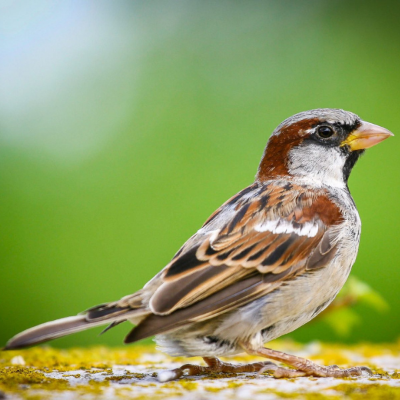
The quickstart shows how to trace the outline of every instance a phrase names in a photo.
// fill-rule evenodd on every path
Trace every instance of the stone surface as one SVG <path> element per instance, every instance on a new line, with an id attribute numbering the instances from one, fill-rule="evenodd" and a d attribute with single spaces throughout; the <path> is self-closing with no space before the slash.
<path id="1" fill-rule="evenodd" d="M 154 346 L 135 346 L 113 349 L 99 347 L 88 349 L 77 349 L 59 350 L 48 347 L 39 347 L 27 350 L 4 352 L 0 352 L 0 399 L 116 399 L 120 398 L 143 399 L 232 399 L 236 398 L 257 400 L 288 398 L 311 399 L 359 399 L 363 398 L 392 399 L 400 399 L 400 343 L 383 345 L 367 344 L 353 346 L 331 345 L 314 342 L 307 345 L 302 345 L 288 341 L 278 341 L 271 344 L 273 348 L 308 358 L 325 365 L 337 364 L 342 367 L 365 365 L 373 369 L 375 375 L 347 379 L 317 378 L 275 379 L 267 374 L 259 375 L 251 373 L 235 374 L 216 374 L 211 376 L 186 377 L 176 381 L 161 383 L 156 376 L 161 372 L 178 367 L 186 362 L 203 364 L 201 359 L 171 358 L 155 350 Z M 253 362 L 260 359 L 243 354 L 233 358 L 225 359 L 231 362 Z"/>

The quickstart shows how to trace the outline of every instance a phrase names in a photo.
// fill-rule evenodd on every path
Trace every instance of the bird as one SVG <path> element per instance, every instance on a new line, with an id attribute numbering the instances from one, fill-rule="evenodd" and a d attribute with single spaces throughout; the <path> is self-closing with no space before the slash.
<path id="1" fill-rule="evenodd" d="M 199 230 L 185 242 L 169 263 L 140 290 L 115 301 L 92 307 L 80 314 L 39 325 L 18 334 L 8 341 L 4 350 L 23 348 L 90 328 L 107 324 L 105 331 L 127 321 L 134 325 L 125 339 L 125 343 L 132 343 L 154 335 L 159 349 L 172 356 L 202 357 L 206 366 L 187 364 L 175 369 L 158 373 L 159 380 L 163 382 L 189 375 L 211 374 L 217 372 L 268 372 L 277 378 L 309 376 L 322 377 L 338 377 L 359 376 L 373 373 L 366 367 L 342 368 L 317 364 L 309 360 L 265 347 L 268 342 L 296 329 L 314 318 L 332 302 L 344 284 L 356 259 L 360 240 L 361 222 L 357 209 L 348 187 L 348 180 L 353 167 L 364 151 L 393 135 L 389 130 L 363 120 L 356 114 L 341 109 L 321 108 L 298 113 L 284 120 L 271 134 L 262 156 L 254 182 L 229 199 L 210 216 Z M 220 361 L 219 357 L 243 353 L 264 357 L 266 361 L 237 365 Z"/>

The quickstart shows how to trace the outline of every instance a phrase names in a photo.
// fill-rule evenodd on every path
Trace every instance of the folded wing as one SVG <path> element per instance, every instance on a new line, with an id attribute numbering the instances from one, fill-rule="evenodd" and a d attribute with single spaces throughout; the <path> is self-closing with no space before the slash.
<path id="1" fill-rule="evenodd" d="M 335 227 L 343 221 L 340 210 L 322 190 L 318 195 L 288 183 L 280 185 L 270 183 L 266 185 L 254 184 L 228 201 L 210 217 L 201 230 L 188 241 L 161 273 L 162 282 L 151 297 L 149 306 L 152 313 L 133 329 L 126 339 L 127 343 L 152 335 L 168 331 L 192 322 L 211 318 L 245 304 L 267 294 L 276 289 L 284 282 L 298 275 L 317 268 L 323 268 L 336 253 L 337 240 Z"/>

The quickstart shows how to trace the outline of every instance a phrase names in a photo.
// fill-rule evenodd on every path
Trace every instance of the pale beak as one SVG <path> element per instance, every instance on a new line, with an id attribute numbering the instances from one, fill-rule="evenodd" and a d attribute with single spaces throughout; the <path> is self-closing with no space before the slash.
<path id="1" fill-rule="evenodd" d="M 391 136 L 395 136 L 390 131 L 384 128 L 374 124 L 368 122 L 362 121 L 361 125 L 347 137 L 347 139 L 342 142 L 340 146 L 349 146 L 352 151 L 356 150 L 365 149 L 373 146 L 377 144 Z"/>

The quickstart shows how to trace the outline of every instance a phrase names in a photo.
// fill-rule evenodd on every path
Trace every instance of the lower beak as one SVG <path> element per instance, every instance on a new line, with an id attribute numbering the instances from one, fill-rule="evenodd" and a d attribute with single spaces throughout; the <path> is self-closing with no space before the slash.
<path id="1" fill-rule="evenodd" d="M 390 131 L 384 128 L 374 124 L 367 122 L 363 121 L 359 128 L 352 132 L 341 144 L 341 146 L 349 146 L 352 151 L 356 150 L 365 149 L 373 146 L 377 144 L 391 136 L 395 136 Z"/>

